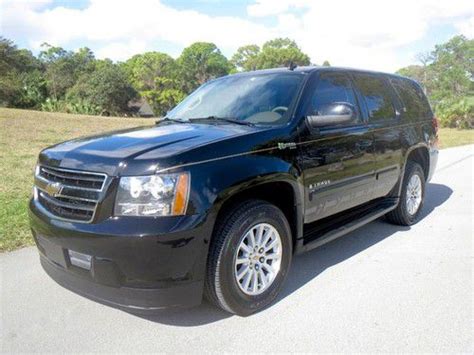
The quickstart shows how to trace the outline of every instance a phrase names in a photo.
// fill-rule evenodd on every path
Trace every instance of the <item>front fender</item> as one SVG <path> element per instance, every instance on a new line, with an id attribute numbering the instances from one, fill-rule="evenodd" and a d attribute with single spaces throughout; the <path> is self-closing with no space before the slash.
<path id="1" fill-rule="evenodd" d="M 223 160 L 207 162 L 190 167 L 191 179 L 191 189 L 188 209 L 188 213 L 204 214 L 214 222 L 220 209 L 225 202 L 234 195 L 256 186 L 275 182 L 286 183 L 292 187 L 294 195 L 297 219 L 302 221 L 304 197 L 303 177 L 301 171 L 292 163 L 293 159 L 286 160 L 276 156 L 250 154 L 230 158 Z M 297 228 L 297 238 L 302 232 L 302 228 Z"/>

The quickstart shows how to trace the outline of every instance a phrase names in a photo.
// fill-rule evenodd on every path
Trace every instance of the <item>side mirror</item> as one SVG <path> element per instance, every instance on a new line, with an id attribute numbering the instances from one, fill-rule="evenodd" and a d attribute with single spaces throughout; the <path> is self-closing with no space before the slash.
<path id="1" fill-rule="evenodd" d="M 321 107 L 317 114 L 307 116 L 306 118 L 310 126 L 315 128 L 327 126 L 331 126 L 341 124 L 345 124 L 351 122 L 355 116 L 355 110 L 354 106 L 348 103 L 342 102 L 338 102 L 330 104 Z"/>

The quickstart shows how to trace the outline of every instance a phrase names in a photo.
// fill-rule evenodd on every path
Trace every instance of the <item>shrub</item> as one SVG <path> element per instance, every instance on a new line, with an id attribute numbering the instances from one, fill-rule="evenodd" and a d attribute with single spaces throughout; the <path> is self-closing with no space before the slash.
<path id="1" fill-rule="evenodd" d="M 93 115 L 99 115 L 103 114 L 103 108 L 99 106 L 82 99 L 59 100 L 52 98 L 48 98 L 41 105 L 41 110 L 49 112 L 60 112 L 76 114 Z"/>
<path id="2" fill-rule="evenodd" d="M 465 97 L 460 99 L 447 99 L 440 102 L 436 105 L 436 114 L 439 119 L 442 126 L 447 127 L 464 129 L 469 128 L 474 128 L 474 103 L 470 100 Z"/>
<path id="3" fill-rule="evenodd" d="M 54 98 L 48 98 L 42 103 L 41 103 L 40 107 L 42 111 L 51 112 L 66 112 L 65 109 L 65 101 L 56 99 Z"/>

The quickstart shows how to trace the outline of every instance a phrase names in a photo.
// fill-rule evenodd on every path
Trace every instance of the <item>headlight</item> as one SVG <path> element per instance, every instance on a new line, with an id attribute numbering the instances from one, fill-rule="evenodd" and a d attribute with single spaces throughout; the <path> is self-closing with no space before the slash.
<path id="1" fill-rule="evenodd" d="M 128 177 L 121 177 L 116 198 L 114 214 L 117 216 L 172 216 L 185 214 L 189 195 L 190 176 L 186 173 L 174 174 Z"/>

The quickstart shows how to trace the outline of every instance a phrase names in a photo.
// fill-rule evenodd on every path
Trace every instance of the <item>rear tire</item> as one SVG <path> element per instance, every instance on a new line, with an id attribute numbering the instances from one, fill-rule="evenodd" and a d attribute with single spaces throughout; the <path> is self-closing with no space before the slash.
<path id="1" fill-rule="evenodd" d="M 391 223 L 404 226 L 409 226 L 415 223 L 418 219 L 424 203 L 425 193 L 425 176 L 422 167 L 417 163 L 409 160 L 406 165 L 405 173 L 402 185 L 400 200 L 397 208 L 386 215 L 386 219 Z"/>
<path id="2" fill-rule="evenodd" d="M 284 214 L 275 206 L 262 200 L 251 200 L 243 203 L 229 211 L 222 221 L 215 229 L 208 257 L 205 285 L 205 295 L 212 303 L 226 311 L 242 316 L 247 316 L 261 310 L 273 302 L 279 293 L 288 273 L 292 257 L 292 243 L 291 230 Z"/>

